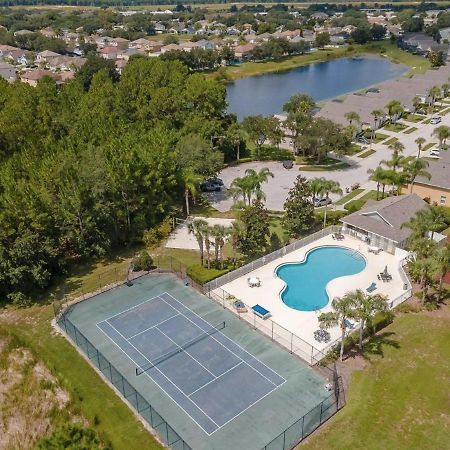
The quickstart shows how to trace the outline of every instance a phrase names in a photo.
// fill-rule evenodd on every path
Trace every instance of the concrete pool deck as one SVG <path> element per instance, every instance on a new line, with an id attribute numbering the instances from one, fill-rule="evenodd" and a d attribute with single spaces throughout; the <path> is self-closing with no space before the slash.
<path id="1" fill-rule="evenodd" d="M 235 280 L 223 285 L 214 291 L 217 296 L 223 296 L 222 290 L 251 306 L 258 304 L 270 311 L 272 320 L 286 330 L 284 340 L 289 343 L 289 332 L 299 337 L 306 343 L 320 351 L 326 351 L 332 343 L 340 338 L 341 332 L 339 326 L 329 329 L 331 339 L 329 343 L 315 341 L 313 333 L 319 328 L 318 317 L 320 313 L 333 311 L 330 302 L 334 297 L 343 295 L 348 291 L 360 288 L 365 292 L 372 282 L 376 283 L 377 289 L 372 293 L 386 296 L 389 302 L 394 300 L 404 294 L 404 282 L 400 274 L 400 263 L 406 252 L 401 251 L 397 256 L 382 251 L 378 255 L 368 252 L 369 245 L 348 235 L 341 241 L 332 240 L 332 235 L 328 235 L 271 262 Z M 317 311 L 299 311 L 289 307 L 281 300 L 280 293 L 286 284 L 274 273 L 279 264 L 303 261 L 308 251 L 314 248 L 331 245 L 345 247 L 359 252 L 366 260 L 366 267 L 358 274 L 332 279 L 327 286 L 327 291 L 330 300 L 326 306 Z M 308 358 L 311 353 L 311 348 L 301 342 L 297 342 L 300 356 Z M 389 283 L 378 280 L 377 275 L 387 267 L 393 278 Z M 261 287 L 249 287 L 247 279 L 251 277 L 258 277 L 261 281 Z M 253 324 L 255 320 L 254 313 L 250 311 L 240 316 Z M 276 329 L 277 336 L 285 332 L 281 329 Z M 271 325 L 267 324 L 266 333 L 270 331 Z"/>

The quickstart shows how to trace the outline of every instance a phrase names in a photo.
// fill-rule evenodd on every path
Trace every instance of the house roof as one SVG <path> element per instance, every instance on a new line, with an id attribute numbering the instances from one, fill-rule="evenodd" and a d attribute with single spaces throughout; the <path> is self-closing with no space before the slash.
<path id="1" fill-rule="evenodd" d="M 356 227 L 396 242 L 401 242 L 410 236 L 411 230 L 407 228 L 402 228 L 402 225 L 412 219 L 416 215 L 418 211 L 423 209 L 428 205 L 417 194 L 410 194 L 394 197 L 390 197 L 377 202 L 373 200 L 367 202 L 365 206 L 360 210 L 341 219 L 343 223 Z"/>
<path id="2" fill-rule="evenodd" d="M 28 80 L 33 80 L 37 81 L 41 79 L 46 76 L 50 77 L 56 80 L 59 79 L 58 75 L 48 70 L 32 70 L 34 71 L 29 71 L 22 74 L 20 78 Z"/>
<path id="3" fill-rule="evenodd" d="M 101 49 L 100 48 L 99 53 L 104 54 L 113 54 L 118 53 L 118 51 L 116 47 L 105 47 Z"/>
<path id="4" fill-rule="evenodd" d="M 448 190 L 450 190 L 450 156 L 446 155 L 447 152 L 442 152 L 444 156 L 441 159 L 429 161 L 429 165 L 426 169 L 432 177 L 429 179 L 426 177 L 418 176 L 415 181 L 416 185 L 418 182 L 419 184 L 432 186 Z"/>
<path id="5" fill-rule="evenodd" d="M 46 50 L 43 51 L 37 54 L 37 57 L 45 58 L 50 57 L 58 57 L 63 56 L 60 54 L 52 51 Z"/>

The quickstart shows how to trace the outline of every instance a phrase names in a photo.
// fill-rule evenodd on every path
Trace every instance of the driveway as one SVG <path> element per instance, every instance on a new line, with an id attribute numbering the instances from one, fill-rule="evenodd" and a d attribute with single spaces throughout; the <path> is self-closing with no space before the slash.
<path id="1" fill-rule="evenodd" d="M 379 166 L 382 160 L 390 160 L 392 153 L 388 146 L 379 143 L 371 146 L 377 152 L 366 158 L 350 157 L 343 159 L 351 165 L 346 169 L 334 171 L 300 171 L 296 165 L 291 170 L 284 169 L 281 162 L 253 162 L 226 168 L 219 174 L 227 189 L 235 178 L 244 176 L 247 169 L 259 170 L 266 167 L 274 174 L 274 178 L 270 178 L 268 182 L 262 186 L 266 197 L 266 206 L 269 210 L 282 211 L 289 190 L 293 185 L 297 176 L 301 175 L 308 179 L 322 177 L 339 182 L 343 191 L 355 183 L 360 183 L 363 189 L 376 189 L 376 184 L 368 180 L 367 169 L 374 169 Z M 450 115 L 442 116 L 442 121 L 439 125 L 423 124 L 416 124 L 408 122 L 403 122 L 411 127 L 418 127 L 416 131 L 410 134 L 392 132 L 381 129 L 380 132 L 391 137 L 397 137 L 405 146 L 404 156 L 417 155 L 417 145 L 414 141 L 420 136 L 425 138 L 427 142 L 438 142 L 432 135 L 433 131 L 437 126 L 444 125 L 450 126 Z M 221 211 L 228 211 L 234 202 L 225 192 L 207 194 L 213 207 Z M 340 196 L 331 194 L 331 198 L 336 201 Z M 424 152 L 423 156 L 428 155 Z"/>

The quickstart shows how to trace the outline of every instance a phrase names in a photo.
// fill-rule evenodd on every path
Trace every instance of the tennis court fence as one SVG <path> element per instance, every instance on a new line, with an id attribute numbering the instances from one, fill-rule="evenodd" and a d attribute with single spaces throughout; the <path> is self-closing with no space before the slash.
<path id="1" fill-rule="evenodd" d="M 108 380 L 120 393 L 132 407 L 155 431 L 162 442 L 172 450 L 193 450 L 168 423 L 151 405 L 104 356 L 83 334 L 69 319 L 70 307 L 59 313 L 57 317 L 57 322 L 60 328 L 64 330 L 66 334 L 72 341 L 86 356 L 91 362 Z"/>

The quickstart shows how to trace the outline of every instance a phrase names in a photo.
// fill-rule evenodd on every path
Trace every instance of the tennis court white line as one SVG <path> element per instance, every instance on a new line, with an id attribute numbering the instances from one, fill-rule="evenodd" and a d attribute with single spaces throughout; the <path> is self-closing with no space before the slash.
<path id="1" fill-rule="evenodd" d="M 224 372 L 220 375 L 218 376 L 214 379 L 208 382 L 194 391 L 187 395 L 189 397 L 205 387 L 211 383 L 215 381 L 238 366 L 243 363 L 242 359 L 240 362 L 233 366 L 229 369 Z"/>
<path id="2" fill-rule="evenodd" d="M 219 429 L 220 427 L 215 430 L 211 433 L 207 432 L 179 403 L 156 381 L 145 371 L 145 375 L 160 389 L 168 396 L 170 400 L 174 403 L 196 424 L 209 436 Z M 139 364 L 124 350 L 106 333 L 98 326 L 101 323 L 107 321 L 103 321 L 96 324 L 96 325 L 103 334 L 130 360 L 139 368 Z M 209 419 L 217 426 L 218 426 L 208 415 L 191 400 L 188 398 L 189 401 L 194 405 Z M 113 328 L 114 328 L 109 322 L 107 323 Z M 182 395 L 187 396 L 180 391 Z M 167 378 L 163 373 L 162 375 Z M 176 385 L 175 387 L 180 390 Z M 123 394 L 125 399 L 126 399 L 125 395 Z M 145 360 L 147 358 L 144 356 Z M 113 385 L 112 381 L 110 380 Z"/>
<path id="3" fill-rule="evenodd" d="M 196 407 L 208 418 L 218 427 L 220 428 L 220 426 L 204 411 L 194 402 L 174 383 L 156 366 L 153 367 L 170 383 L 186 398 Z M 151 364 L 151 361 L 138 349 L 131 343 L 112 325 L 108 322 L 111 327 L 142 356 L 146 360 Z M 195 421 L 188 412 L 183 409 L 174 399 L 172 399 L 191 419 Z M 166 394 L 170 396 L 165 390 Z M 163 390 L 165 389 L 160 386 Z M 133 361 L 135 364 L 137 362 Z"/>
<path id="4" fill-rule="evenodd" d="M 131 339 L 145 332 L 157 327 L 162 324 L 176 317 L 182 315 L 179 313 L 176 314 L 164 320 L 159 323 L 148 328 L 128 338 L 127 340 Z"/>
<path id="5" fill-rule="evenodd" d="M 157 329 L 178 347 L 182 351 L 179 353 L 186 353 L 191 359 L 195 361 L 209 373 L 213 376 L 213 380 L 214 379 L 218 378 L 208 369 L 201 363 L 188 352 L 179 345 L 172 339 L 168 335 L 158 328 Z"/>
<path id="6" fill-rule="evenodd" d="M 99 322 L 99 323 L 103 322 L 108 321 L 113 318 L 129 311 L 140 306 L 145 303 L 153 300 L 160 297 L 158 295 L 153 297 L 147 298 L 139 303 L 122 311 L 111 316 Z"/>
<path id="7" fill-rule="evenodd" d="M 284 380 L 280 385 L 284 384 L 286 379 L 277 373 L 261 361 L 253 356 L 239 345 L 230 339 L 220 331 L 218 332 L 233 344 L 240 348 L 244 352 L 252 358 L 255 359 L 277 376 Z M 277 385 L 254 367 L 244 360 L 238 355 L 229 348 L 219 341 L 212 336 L 213 339 L 230 352 L 245 363 L 259 374 L 266 379 L 275 386 L 280 386 Z M 188 308 L 171 295 L 166 292 L 165 293 L 182 306 L 187 309 L 200 319 L 203 322 L 207 322 L 197 314 L 189 308 Z M 190 319 L 185 314 L 175 307 L 165 302 L 170 306 L 182 314 L 187 319 L 196 326 L 203 331 L 206 331 Z M 164 299 L 160 297 L 164 302 Z"/>

